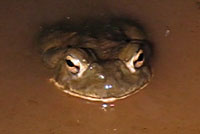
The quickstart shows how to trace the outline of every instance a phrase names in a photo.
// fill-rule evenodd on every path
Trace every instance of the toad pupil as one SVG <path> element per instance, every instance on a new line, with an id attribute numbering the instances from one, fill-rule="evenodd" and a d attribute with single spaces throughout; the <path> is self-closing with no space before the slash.
<path id="1" fill-rule="evenodd" d="M 68 66 L 74 68 L 72 69 L 75 70 L 70 72 L 75 74 L 79 72 L 79 66 L 75 66 L 71 60 L 65 60 Z"/>
<path id="2" fill-rule="evenodd" d="M 71 67 L 74 67 L 74 65 L 70 60 L 66 60 L 67 65 Z"/>

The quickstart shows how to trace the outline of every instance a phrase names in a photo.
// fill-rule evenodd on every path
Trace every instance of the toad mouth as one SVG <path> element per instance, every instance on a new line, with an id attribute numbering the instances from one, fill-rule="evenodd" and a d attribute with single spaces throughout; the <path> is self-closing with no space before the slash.
<path id="1" fill-rule="evenodd" d="M 95 96 L 93 97 L 89 96 L 85 96 L 73 91 L 73 89 L 67 90 L 64 89 L 64 86 L 61 85 L 57 82 L 56 82 L 54 78 L 49 79 L 51 83 L 52 81 L 57 88 L 62 89 L 62 91 L 70 95 L 80 98 L 87 100 L 99 102 L 108 103 L 115 102 L 113 101 L 124 99 L 131 95 L 135 94 L 144 88 L 150 83 L 148 82 L 144 85 L 138 89 L 135 90 L 130 93 L 127 94 L 122 96 L 116 97 L 111 97 L 103 98 L 95 97 Z"/>

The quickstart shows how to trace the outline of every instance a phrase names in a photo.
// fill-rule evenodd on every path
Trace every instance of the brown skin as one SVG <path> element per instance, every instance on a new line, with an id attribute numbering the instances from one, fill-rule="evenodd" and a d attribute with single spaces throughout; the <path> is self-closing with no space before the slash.
<path id="1" fill-rule="evenodd" d="M 86 26 L 79 29 L 72 28 L 68 30 L 56 30 L 41 38 L 41 44 L 43 52 L 43 60 L 49 67 L 55 70 L 55 74 L 54 83 L 65 92 L 75 96 L 91 100 L 109 102 L 124 98 L 132 93 L 134 93 L 149 83 L 151 77 L 151 73 L 148 62 L 150 55 L 150 47 L 143 32 L 136 26 L 132 24 L 124 22 L 118 23 L 110 23 Z"/>

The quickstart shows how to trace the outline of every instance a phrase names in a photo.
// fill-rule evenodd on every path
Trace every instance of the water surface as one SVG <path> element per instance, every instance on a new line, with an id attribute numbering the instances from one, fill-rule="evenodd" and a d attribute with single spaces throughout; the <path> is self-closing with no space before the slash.
<path id="1" fill-rule="evenodd" d="M 78 134 L 76 133 L 97 134 L 133 134 L 153 134 L 157 133 L 162 134 L 200 134 L 200 96 L 200 61 L 200 1 L 190 0 L 149 0 L 148 2 L 144 0 L 100 0 L 102 1 L 92 0 L 85 1 L 77 0 L 59 0 L 61 1 L 47 0 L 11 1 L 1 0 L 0 5 L 0 66 L 0 133 L 5 134 Z M 123 17 L 134 19 L 144 26 L 147 31 L 149 38 L 154 43 L 154 56 L 152 60 L 152 65 L 154 76 L 150 85 L 140 92 L 126 99 L 115 102 L 111 108 L 102 109 L 102 103 L 95 103 L 72 97 L 56 89 L 53 84 L 49 83 L 48 79 L 52 76 L 52 72 L 45 68 L 42 63 L 36 47 L 36 38 L 40 29 L 42 24 L 52 24 L 59 20 L 66 19 L 77 21 L 87 18 L 91 19 L 95 18 L 104 19 L 112 16 Z"/>

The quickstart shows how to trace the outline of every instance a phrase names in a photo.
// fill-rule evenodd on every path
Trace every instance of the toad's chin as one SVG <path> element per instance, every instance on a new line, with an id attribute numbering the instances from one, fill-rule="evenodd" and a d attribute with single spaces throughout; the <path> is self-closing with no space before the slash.
<path id="1" fill-rule="evenodd" d="M 64 89 L 64 86 L 59 84 L 60 83 L 56 82 L 54 78 L 52 78 L 51 77 L 50 82 L 53 82 L 55 86 L 59 88 L 60 89 L 62 89 L 62 91 L 70 95 L 84 99 L 92 101 L 94 101 L 108 103 L 109 103 L 113 102 L 117 100 L 124 99 L 133 94 L 135 94 L 148 85 L 148 83 L 145 84 L 145 85 L 138 89 L 130 93 L 126 94 L 122 96 L 116 97 L 109 97 L 101 98 L 98 96 L 93 95 L 89 96 L 84 96 L 78 93 L 73 91 L 75 89 L 72 89 L 68 90 Z"/>

